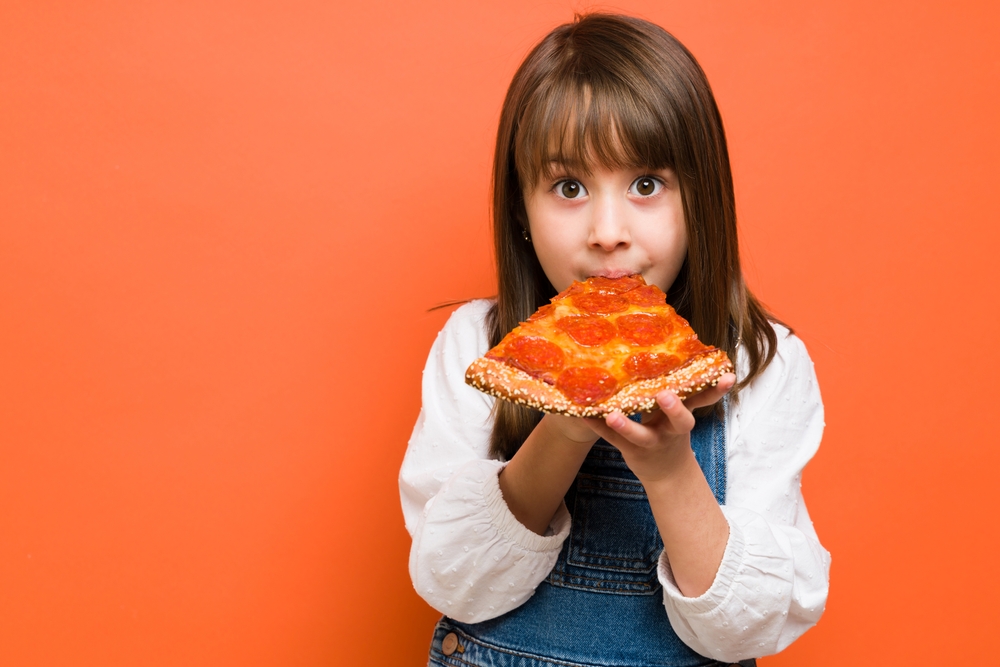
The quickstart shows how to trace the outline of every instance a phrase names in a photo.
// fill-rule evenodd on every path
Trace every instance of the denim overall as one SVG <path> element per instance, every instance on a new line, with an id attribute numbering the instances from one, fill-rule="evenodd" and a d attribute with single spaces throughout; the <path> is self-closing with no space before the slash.
<path id="1" fill-rule="evenodd" d="M 663 605 L 663 593 L 657 577 L 657 562 L 663 547 L 644 489 L 628 468 L 617 449 L 602 439 L 594 445 L 565 499 L 572 516 L 572 529 L 550 574 L 523 605 L 495 619 L 470 625 L 445 617 L 436 626 L 431 648 L 429 665 L 447 667 L 691 667 L 723 664 L 695 653 L 677 637 L 670 624 Z M 726 484 L 725 424 L 722 420 L 712 417 L 699 420 L 690 437 L 695 456 L 718 502 L 724 505 Z M 751 659 L 740 665 L 755 665 Z"/>

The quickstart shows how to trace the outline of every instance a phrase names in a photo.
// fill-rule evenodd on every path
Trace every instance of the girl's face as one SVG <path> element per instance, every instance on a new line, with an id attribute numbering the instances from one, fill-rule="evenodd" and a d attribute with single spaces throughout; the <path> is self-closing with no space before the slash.
<path id="1" fill-rule="evenodd" d="M 524 192 L 530 235 L 536 254 L 548 279 L 559 292 L 565 289 L 574 281 L 596 276 L 617 277 L 639 273 L 646 281 L 667 292 L 679 273 L 687 252 L 687 238 L 678 179 L 671 169 L 650 170 L 639 168 L 593 170 L 590 175 L 573 173 L 556 164 L 552 178 L 542 177 L 535 187 Z"/>

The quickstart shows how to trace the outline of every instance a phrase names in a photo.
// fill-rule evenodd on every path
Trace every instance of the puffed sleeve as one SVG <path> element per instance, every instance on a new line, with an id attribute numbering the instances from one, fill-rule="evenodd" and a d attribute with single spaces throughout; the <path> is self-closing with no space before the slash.
<path id="1" fill-rule="evenodd" d="M 727 495 L 722 509 L 731 530 L 719 570 L 710 589 L 697 598 L 684 597 L 675 584 L 666 555 L 660 556 L 659 571 L 668 616 L 677 635 L 697 652 L 721 661 L 734 661 L 778 653 L 817 622 L 824 609 L 828 590 L 830 555 L 819 542 L 801 494 L 801 472 L 819 446 L 824 426 L 823 407 L 813 366 L 802 341 L 777 325 L 778 345 L 776 354 L 768 369 L 740 394 L 739 400 L 730 413 L 727 428 Z"/>
<path id="2" fill-rule="evenodd" d="M 570 517 L 564 505 L 560 507 L 545 536 L 536 534 L 519 523 L 504 503 L 497 477 L 505 464 L 488 456 L 493 399 L 464 384 L 465 368 L 488 349 L 484 323 L 490 302 L 474 301 L 459 308 L 440 332 L 431 350 L 422 378 L 422 407 L 398 477 L 406 527 L 412 538 L 409 565 L 410 576 L 417 593 L 439 612 L 461 621 L 478 622 L 494 618 L 524 603 L 553 567 L 570 527 Z"/>

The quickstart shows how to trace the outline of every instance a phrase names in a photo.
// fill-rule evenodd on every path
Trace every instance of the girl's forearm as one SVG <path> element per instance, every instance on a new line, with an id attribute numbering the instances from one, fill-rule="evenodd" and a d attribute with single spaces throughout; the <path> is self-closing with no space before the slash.
<path id="1" fill-rule="evenodd" d="M 670 476 L 644 484 L 653 514 L 660 533 L 675 581 L 681 593 L 688 597 L 698 597 L 709 589 L 714 580 L 723 556 L 729 535 L 729 526 L 692 452 L 688 450 L 683 460 Z"/>
<path id="2" fill-rule="evenodd" d="M 515 455 L 501 473 L 499 479 L 500 488 L 509 509 L 521 524 L 537 534 L 544 534 L 564 497 L 597 437 L 593 432 L 580 431 L 581 440 L 572 439 L 561 429 L 555 426 L 555 421 L 558 417 L 546 416 L 532 432 Z"/>

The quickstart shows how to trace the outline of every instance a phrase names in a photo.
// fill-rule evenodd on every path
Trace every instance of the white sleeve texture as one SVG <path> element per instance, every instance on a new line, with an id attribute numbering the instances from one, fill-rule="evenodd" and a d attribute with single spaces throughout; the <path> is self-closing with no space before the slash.
<path id="1" fill-rule="evenodd" d="M 824 609 L 828 590 L 830 556 L 819 542 L 801 495 L 801 470 L 817 451 L 824 426 L 824 412 L 813 366 L 802 341 L 777 325 L 778 346 L 776 356 L 764 372 L 742 392 L 727 422 L 727 494 L 723 511 L 731 530 L 720 567 L 709 590 L 697 598 L 684 597 L 675 584 L 666 554 L 661 555 L 659 570 L 668 617 L 679 637 L 696 651 L 720 661 L 734 661 L 778 653 L 817 622 Z"/>
<path id="2" fill-rule="evenodd" d="M 416 592 L 436 610 L 463 622 L 478 622 L 494 618 L 521 605 L 553 568 L 570 527 L 570 518 L 565 506 L 561 506 L 544 537 L 531 531 L 518 522 L 504 502 L 497 479 L 504 463 L 488 457 L 494 399 L 464 384 L 465 369 L 489 348 L 484 324 L 490 301 L 474 301 L 456 310 L 433 344 L 422 379 L 422 408 L 409 443 L 399 476 L 401 499 L 407 531 L 413 537 L 408 568 Z"/>

